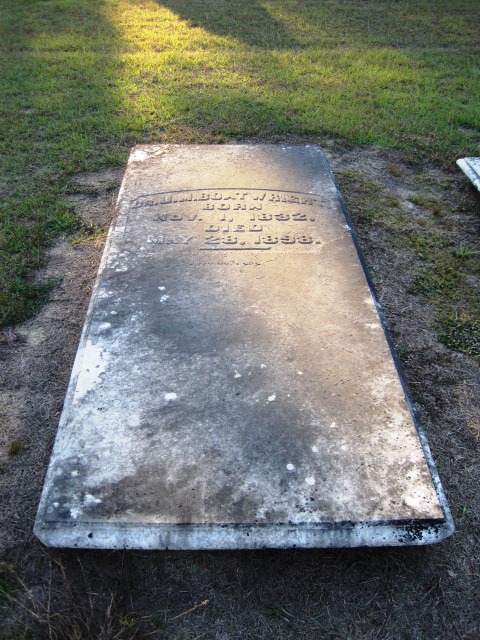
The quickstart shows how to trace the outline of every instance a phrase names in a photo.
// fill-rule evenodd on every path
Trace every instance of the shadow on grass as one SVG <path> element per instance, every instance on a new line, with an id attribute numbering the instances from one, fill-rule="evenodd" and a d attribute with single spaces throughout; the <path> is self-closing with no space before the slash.
<path id="1" fill-rule="evenodd" d="M 201 27 L 210 33 L 239 40 L 252 47 L 259 47 L 266 50 L 273 49 L 295 48 L 298 44 L 288 28 L 268 11 L 259 0 L 245 0 L 239 1 L 221 0 L 154 0 L 160 5 L 173 12 L 192 27 Z"/>
<path id="2" fill-rule="evenodd" d="M 0 114 L 3 130 L 9 132 L 0 140 L 0 193 L 4 196 L 0 208 L 0 325 L 18 322 L 32 315 L 47 299 L 50 283 L 39 282 L 32 277 L 32 272 L 43 264 L 45 250 L 55 236 L 78 229 L 81 223 L 64 200 L 70 173 L 87 168 L 102 158 L 108 161 L 113 155 L 108 148 L 115 126 L 112 121 L 120 108 L 115 86 L 118 71 L 115 50 L 120 36 L 115 27 L 105 16 L 103 2 L 83 3 L 81 9 L 74 3 L 58 1 L 53 11 L 49 3 L 28 3 L 28 10 L 20 3 L 10 0 L 3 10 L 0 31 L 0 55 L 3 59 L 4 71 L 0 79 Z"/>
<path id="3" fill-rule="evenodd" d="M 478 30 L 473 21 L 466 19 L 469 14 L 475 15 L 475 1 L 463 0 L 452 4 L 449 0 L 440 0 L 432 13 L 431 3 L 415 0 L 409 0 L 400 3 L 396 0 L 373 0 L 368 2 L 328 0 L 323 2 L 315 0 L 287 0 L 267 2 L 256 0 L 156 0 L 157 4 L 170 10 L 192 27 L 200 27 L 212 34 L 236 39 L 250 46 L 266 50 L 304 48 L 322 42 L 322 46 L 330 47 L 357 46 L 386 46 L 390 48 L 401 48 L 438 46 L 440 32 L 442 36 L 442 46 L 462 44 L 467 50 L 468 45 L 475 47 L 478 39 Z"/>

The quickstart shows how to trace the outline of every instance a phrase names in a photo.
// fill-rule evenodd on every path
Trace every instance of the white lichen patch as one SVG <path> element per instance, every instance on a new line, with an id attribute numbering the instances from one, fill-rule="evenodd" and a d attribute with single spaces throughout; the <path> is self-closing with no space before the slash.
<path id="1" fill-rule="evenodd" d="M 275 401 L 276 397 L 276 394 L 275 393 L 269 396 L 268 397 L 268 402 L 272 402 Z"/>
<path id="2" fill-rule="evenodd" d="M 297 374 L 299 375 L 303 375 L 303 372 L 302 371 L 298 371 Z"/>
<path id="3" fill-rule="evenodd" d="M 315 445 L 311 447 L 312 452 L 317 453 L 319 452 L 319 447 Z"/>
<path id="4" fill-rule="evenodd" d="M 291 464 L 293 463 L 288 463 L 286 466 L 287 470 L 289 471 L 293 471 L 295 469 L 295 465 Z"/>
<path id="5" fill-rule="evenodd" d="M 316 483 L 314 476 L 307 476 L 309 477 L 305 478 L 305 483 L 311 486 L 315 485 L 315 481 Z"/>
<path id="6" fill-rule="evenodd" d="M 78 376 L 75 392 L 75 400 L 82 400 L 88 393 L 94 389 L 100 380 L 101 376 L 105 373 L 109 358 L 109 354 L 100 344 L 94 344 L 88 339 L 85 345 L 83 359 L 81 364 L 82 368 Z"/>
<path id="7" fill-rule="evenodd" d="M 170 297 L 168 294 L 165 294 L 160 297 L 160 302 L 163 303 L 167 301 Z"/>
<path id="8" fill-rule="evenodd" d="M 97 298 L 98 300 L 107 299 L 113 296 L 114 295 L 113 291 L 108 291 L 104 289 L 100 289 L 97 294 Z"/>
<path id="9" fill-rule="evenodd" d="M 235 370 L 234 374 L 234 378 L 241 378 L 242 376 L 239 372 Z"/>
<path id="10" fill-rule="evenodd" d="M 98 329 L 100 332 L 106 331 L 112 327 L 111 323 L 107 322 L 103 322 L 99 324 Z"/>
<path id="11" fill-rule="evenodd" d="M 133 150 L 129 158 L 128 163 L 135 162 L 139 162 L 147 160 L 149 158 L 149 154 L 146 152 L 140 149 L 136 149 L 134 150 Z"/>
<path id="12" fill-rule="evenodd" d="M 70 509 L 70 514 L 73 519 L 77 519 L 82 512 L 78 507 L 73 507 L 71 508 Z"/>
<path id="13" fill-rule="evenodd" d="M 85 507 L 93 506 L 102 502 L 102 500 L 97 498 L 91 494 L 87 493 L 85 496 L 83 503 Z"/>
<path id="14" fill-rule="evenodd" d="M 164 398 L 167 402 L 176 400 L 178 396 L 177 395 L 175 392 L 168 392 L 164 394 Z"/>
<path id="15" fill-rule="evenodd" d="M 160 286 L 157 288 L 161 291 L 163 291 L 167 288 L 164 286 Z"/>

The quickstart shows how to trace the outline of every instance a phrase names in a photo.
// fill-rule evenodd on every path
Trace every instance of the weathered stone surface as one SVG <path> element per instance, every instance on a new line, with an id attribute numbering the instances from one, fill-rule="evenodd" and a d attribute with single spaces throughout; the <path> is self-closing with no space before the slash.
<path id="1" fill-rule="evenodd" d="M 51 546 L 166 548 L 193 549 L 424 544 L 438 540 L 453 532 L 451 518 L 423 434 L 419 435 L 384 333 L 383 320 L 371 292 L 323 152 L 317 147 L 247 146 L 164 146 L 137 147 L 131 154 L 118 203 L 118 219 L 108 241 L 79 348 L 34 530 L 41 540 Z"/>
<path id="2" fill-rule="evenodd" d="M 466 157 L 457 160 L 457 165 L 459 166 L 475 187 L 476 189 L 480 191 L 480 157 Z"/>

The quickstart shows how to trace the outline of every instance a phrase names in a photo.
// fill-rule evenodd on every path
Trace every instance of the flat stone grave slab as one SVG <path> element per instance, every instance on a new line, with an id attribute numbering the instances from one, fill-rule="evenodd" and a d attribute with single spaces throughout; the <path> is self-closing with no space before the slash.
<path id="1" fill-rule="evenodd" d="M 267 145 L 203 146 L 137 146 L 131 154 L 118 201 L 118 219 L 110 232 L 73 370 L 35 526 L 36 534 L 47 546 L 164 549 L 240 549 L 270 547 L 332 547 L 425 544 L 442 539 L 454 529 L 424 435 L 417 428 L 415 414 L 392 355 L 383 317 L 373 294 L 323 151 L 319 147 Z"/>

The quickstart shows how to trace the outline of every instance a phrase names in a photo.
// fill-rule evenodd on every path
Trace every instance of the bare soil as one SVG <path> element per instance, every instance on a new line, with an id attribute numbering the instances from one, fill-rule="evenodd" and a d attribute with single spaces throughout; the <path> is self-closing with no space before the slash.
<path id="1" fill-rule="evenodd" d="M 59 279 L 51 300 L 34 319 L 0 333 L 0 638 L 105 639 L 147 638 L 210 639 L 290 638 L 473 639 L 480 638 L 480 499 L 479 495 L 480 385 L 478 362 L 439 343 L 434 328 L 434 308 L 422 295 L 410 292 L 416 258 L 412 249 L 393 247 L 388 227 L 370 223 L 352 209 L 352 216 L 427 434 L 456 524 L 455 536 L 437 545 L 423 548 L 233 552 L 116 552 L 48 550 L 32 534 L 33 521 L 71 369 L 107 229 L 114 214 L 114 200 L 122 172 L 106 171 L 74 177 L 71 198 L 84 220 L 96 230 L 93 236 L 61 240 L 53 247 L 41 278 Z M 450 198 L 474 201 L 478 196 L 461 174 L 450 174 L 435 167 L 416 167 L 397 154 L 371 149 L 347 149 L 325 142 L 334 170 L 358 171 L 400 201 L 403 210 L 420 217 L 434 214 L 412 204 L 410 198 L 447 181 L 451 185 Z M 457 214 L 450 237 L 458 246 L 478 232 L 479 220 Z M 437 193 L 446 206 L 444 190 Z"/>

